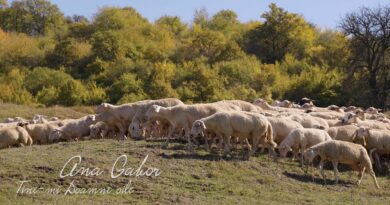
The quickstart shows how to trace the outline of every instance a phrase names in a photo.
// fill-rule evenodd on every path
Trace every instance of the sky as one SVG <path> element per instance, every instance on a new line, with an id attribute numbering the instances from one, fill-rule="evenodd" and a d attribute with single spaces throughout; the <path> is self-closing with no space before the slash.
<path id="1" fill-rule="evenodd" d="M 342 17 L 347 13 L 358 9 L 363 6 L 372 7 L 377 7 L 381 5 L 390 5 L 390 0 L 277 0 L 279 1 L 271 0 L 51 0 L 51 2 L 58 5 L 62 12 L 69 16 L 76 14 L 83 15 L 91 19 L 103 6 L 112 6 L 121 7 L 130 6 L 134 8 L 143 16 L 153 22 L 163 15 L 179 16 L 186 24 L 192 21 L 195 9 L 205 8 L 212 15 L 223 9 L 228 9 L 233 11 L 237 14 L 240 21 L 245 22 L 252 20 L 261 20 L 260 15 L 268 10 L 268 5 L 273 2 L 287 11 L 297 13 L 303 16 L 310 22 L 323 28 L 337 28 Z"/>

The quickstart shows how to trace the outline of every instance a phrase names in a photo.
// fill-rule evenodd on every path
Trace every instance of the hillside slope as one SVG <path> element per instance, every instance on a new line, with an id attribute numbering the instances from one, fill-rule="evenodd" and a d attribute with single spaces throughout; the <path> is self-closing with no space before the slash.
<path id="1" fill-rule="evenodd" d="M 369 176 L 365 175 L 361 186 L 357 187 L 354 183 L 357 179 L 356 172 L 342 172 L 340 185 L 334 185 L 334 180 L 328 180 L 329 185 L 324 186 L 316 170 L 314 181 L 299 168 L 296 162 L 291 162 L 285 159 L 276 163 L 269 159 L 267 155 L 258 155 L 247 161 L 241 161 L 239 153 L 233 155 L 232 159 L 225 159 L 216 154 L 209 154 L 199 149 L 193 155 L 184 151 L 184 145 L 179 143 L 171 144 L 168 149 L 161 149 L 159 141 L 135 141 L 129 140 L 122 142 L 108 139 L 100 140 L 63 143 L 51 145 L 6 149 L 0 151 L 0 204 L 13 204 L 17 203 L 26 204 L 34 203 L 53 204 L 83 204 L 90 202 L 97 204 L 105 204 L 110 203 L 123 204 L 129 202 L 144 204 L 152 202 L 164 204 L 252 204 L 259 202 L 270 204 L 332 204 L 336 203 L 355 204 L 387 204 L 390 200 L 390 176 L 379 176 L 378 180 L 383 189 L 376 190 Z M 145 157 L 149 156 L 142 168 L 156 167 L 161 171 L 160 175 L 154 177 L 140 176 L 121 176 L 117 178 L 111 178 L 110 173 L 115 160 L 124 153 L 128 158 L 128 163 L 125 168 L 131 167 L 138 168 Z M 105 172 L 100 176 L 77 176 L 61 179 L 59 175 L 61 170 L 68 159 L 76 155 L 82 155 L 82 161 L 81 166 L 93 168 L 98 167 Z M 125 186 L 130 179 L 133 193 L 123 194 L 82 194 L 64 195 L 73 180 L 76 186 L 85 189 L 110 187 L 117 190 Z M 37 194 L 15 194 L 22 180 L 31 180 L 25 187 L 43 187 Z M 61 187 L 60 194 L 47 194 L 46 189 Z M 327 173 L 328 179 L 333 179 L 333 172 L 328 169 Z M 115 170 L 120 170 L 121 166 L 117 165 Z"/>

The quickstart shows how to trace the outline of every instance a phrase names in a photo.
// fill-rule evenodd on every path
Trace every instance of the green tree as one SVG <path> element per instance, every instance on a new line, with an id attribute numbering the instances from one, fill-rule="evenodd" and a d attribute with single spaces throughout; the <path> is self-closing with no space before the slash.
<path id="1" fill-rule="evenodd" d="M 7 31 L 12 31 L 25 33 L 29 35 L 42 35 L 46 34 L 50 32 L 58 32 L 63 30 L 65 25 L 65 19 L 63 15 L 57 6 L 46 0 L 22 0 L 18 1 L 12 1 L 11 6 L 6 8 L 1 12 L 0 27 Z"/>
<path id="2" fill-rule="evenodd" d="M 163 16 L 158 19 L 155 24 L 158 26 L 167 30 L 176 36 L 178 36 L 184 32 L 187 28 L 187 26 L 181 21 L 180 17 L 174 16 Z"/>
<path id="3" fill-rule="evenodd" d="M 60 104 L 68 106 L 79 105 L 83 104 L 87 100 L 88 94 L 87 95 L 88 92 L 84 85 L 79 81 L 75 80 L 68 80 L 60 89 L 60 94 L 58 99 Z"/>
<path id="4" fill-rule="evenodd" d="M 283 59 L 286 53 L 291 53 L 297 58 L 301 59 L 307 55 L 309 49 L 312 45 L 315 38 L 315 31 L 312 26 L 305 21 L 301 16 L 293 13 L 289 13 L 281 8 L 277 7 L 276 4 L 269 5 L 270 11 L 261 15 L 265 20 L 265 22 L 247 33 L 245 43 L 246 51 L 257 56 L 263 61 L 267 63 L 274 63 Z"/>

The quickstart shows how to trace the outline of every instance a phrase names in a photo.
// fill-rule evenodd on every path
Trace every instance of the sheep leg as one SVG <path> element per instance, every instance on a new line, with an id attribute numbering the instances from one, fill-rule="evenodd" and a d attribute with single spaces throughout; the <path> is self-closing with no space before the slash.
<path id="1" fill-rule="evenodd" d="M 172 126 L 169 127 L 169 132 L 167 136 L 167 140 L 165 142 L 162 146 L 163 148 L 167 148 L 169 143 L 170 138 L 171 138 L 174 131 L 174 127 Z"/>
<path id="2" fill-rule="evenodd" d="M 325 186 L 326 184 L 326 178 L 323 168 L 324 162 L 321 158 L 320 164 L 319 162 L 319 166 L 320 172 L 323 178 Z"/>
<path id="3" fill-rule="evenodd" d="M 379 156 L 378 153 L 374 153 L 375 160 L 376 160 L 377 167 L 379 170 L 383 170 L 382 169 Z"/>
<path id="4" fill-rule="evenodd" d="M 224 154 L 225 156 L 229 156 L 230 154 L 230 136 L 223 136 L 224 142 Z"/>
<path id="5" fill-rule="evenodd" d="M 252 156 L 256 151 L 258 147 L 259 142 L 259 138 L 254 135 L 252 135 L 252 146 L 248 146 L 249 149 L 247 155 L 245 157 L 246 160 L 249 160 L 250 156 Z"/>
<path id="6" fill-rule="evenodd" d="M 369 152 L 369 156 L 372 163 L 374 163 L 373 157 L 372 156 L 373 152 L 377 150 L 375 147 L 373 150 L 372 148 Z"/>
<path id="7" fill-rule="evenodd" d="M 339 178 L 338 166 L 338 162 L 336 161 L 332 161 L 333 166 L 334 170 L 335 180 L 335 184 L 338 184 Z"/>
<path id="8" fill-rule="evenodd" d="M 373 171 L 371 167 L 371 169 L 369 168 L 368 167 L 367 171 L 371 176 L 373 179 L 374 183 L 377 189 L 378 188 L 379 190 L 380 186 L 378 184 L 377 179 L 376 179 L 374 171 Z"/>
<path id="9" fill-rule="evenodd" d="M 208 152 L 210 152 L 210 149 L 207 136 L 202 132 L 201 135 L 204 139 L 205 140 L 205 144 L 204 147 L 205 145 L 205 150 Z"/>
<path id="10" fill-rule="evenodd" d="M 359 179 L 358 180 L 357 185 L 359 186 L 361 182 L 365 171 L 365 167 L 362 167 L 364 168 L 360 169 L 358 176 Z"/>

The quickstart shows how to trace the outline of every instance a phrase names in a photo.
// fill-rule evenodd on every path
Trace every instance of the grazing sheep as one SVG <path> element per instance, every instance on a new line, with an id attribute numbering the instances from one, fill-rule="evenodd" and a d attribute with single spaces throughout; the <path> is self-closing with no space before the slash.
<path id="1" fill-rule="evenodd" d="M 90 130 L 90 133 L 89 138 L 93 139 L 100 138 L 106 138 L 108 133 L 110 132 L 110 128 L 109 127 L 105 122 L 101 121 L 100 121 L 95 124 L 89 126 Z"/>
<path id="2" fill-rule="evenodd" d="M 350 124 L 355 123 L 359 126 L 369 127 L 375 129 L 385 129 L 390 130 L 390 124 L 385 123 L 380 121 L 372 120 L 363 120 L 359 119 L 359 115 L 352 112 L 349 112 L 345 114 L 345 115 L 341 120 L 342 123 L 345 124 Z M 364 117 L 363 119 L 365 119 Z"/>
<path id="3" fill-rule="evenodd" d="M 370 107 L 366 109 L 365 112 L 365 113 L 372 114 L 379 114 L 380 110 L 381 111 L 383 110 L 372 107 Z"/>
<path id="4" fill-rule="evenodd" d="M 275 100 L 272 104 L 272 106 L 281 107 L 287 108 L 291 108 L 293 106 L 293 102 L 292 102 L 288 100 L 284 100 L 280 102 L 281 101 Z"/>
<path id="5" fill-rule="evenodd" d="M 324 129 L 328 129 L 330 127 L 324 119 L 308 115 L 292 115 L 287 118 L 290 119 L 300 123 L 304 128 L 311 128 L 320 127 Z"/>
<path id="6" fill-rule="evenodd" d="M 89 135 L 90 130 L 89 126 L 95 122 L 96 122 L 96 116 L 94 115 L 89 115 L 87 116 L 73 120 L 62 126 L 51 131 L 49 137 L 49 141 L 67 140 L 67 141 L 80 139 L 81 137 Z"/>
<path id="7" fill-rule="evenodd" d="M 388 130 L 378 130 L 365 127 L 360 127 L 357 131 L 356 137 L 354 140 L 355 143 L 357 143 L 361 144 L 365 146 L 369 152 L 370 159 L 374 162 L 372 154 L 375 152 L 375 156 L 379 170 L 381 167 L 380 162 L 378 154 L 390 154 L 390 131 Z"/>
<path id="8" fill-rule="evenodd" d="M 49 136 L 51 132 L 52 131 L 57 128 L 59 127 L 54 124 L 30 124 L 23 127 L 27 130 L 27 131 L 33 140 L 35 144 L 46 144 L 51 143 L 53 142 L 49 140 Z"/>
<path id="9" fill-rule="evenodd" d="M 39 124 L 46 123 L 49 121 L 45 118 L 47 117 L 42 115 L 37 114 L 33 116 L 32 121 L 33 124 Z"/>
<path id="10" fill-rule="evenodd" d="M 157 105 L 152 105 L 146 113 L 147 119 L 152 121 L 157 120 L 164 120 L 168 121 L 171 125 L 167 139 L 165 145 L 167 145 L 175 129 L 179 130 L 184 129 L 185 136 L 187 139 L 189 148 L 191 149 L 192 143 L 190 136 L 190 130 L 193 122 L 197 120 L 211 115 L 219 111 L 229 111 L 236 110 L 237 106 L 232 107 L 231 105 L 221 102 L 216 103 L 205 104 L 183 105 L 179 105 L 165 108 Z"/>
<path id="11" fill-rule="evenodd" d="M 312 128 L 298 128 L 293 130 L 292 130 L 288 136 L 282 141 L 278 147 L 279 152 L 281 156 L 281 157 L 285 157 L 288 151 L 292 151 L 294 155 L 294 160 L 296 157 L 298 152 L 302 153 L 301 154 L 301 165 L 303 165 L 303 154 L 306 149 L 312 146 L 325 141 L 332 140 L 332 139 L 326 131 Z"/>
<path id="12" fill-rule="evenodd" d="M 338 163 L 348 164 L 352 166 L 352 168 L 359 171 L 359 179 L 357 185 L 361 183 L 365 170 L 371 175 L 374 181 L 376 187 L 379 188 L 372 166 L 371 161 L 366 150 L 363 146 L 349 142 L 334 140 L 326 141 L 308 148 L 304 154 L 305 161 L 312 164 L 314 158 L 318 155 L 320 156 L 321 160 L 319 164 L 319 167 L 325 183 L 326 183 L 326 180 L 323 168 L 324 161 L 331 161 L 333 165 L 336 182 L 337 185 L 339 179 L 338 168 Z"/>
<path id="13" fill-rule="evenodd" d="M 291 131 L 297 128 L 303 128 L 303 126 L 299 123 L 290 119 L 284 118 L 271 117 L 267 117 L 268 121 L 271 123 L 273 130 L 273 140 L 278 144 L 282 142 L 288 135 Z"/>
<path id="14" fill-rule="evenodd" d="M 261 108 L 250 103 L 245 101 L 239 100 L 222 100 L 224 101 L 219 101 L 219 102 L 231 104 L 235 105 L 239 107 L 241 111 L 253 112 L 258 113 L 262 112 L 262 110 Z"/>
<path id="15" fill-rule="evenodd" d="M 345 125 L 347 126 L 331 127 L 327 130 L 327 131 L 329 135 L 330 135 L 332 139 L 337 140 L 352 142 L 356 136 L 356 132 L 358 128 L 356 125 Z"/>
<path id="16" fill-rule="evenodd" d="M 23 147 L 25 145 L 32 145 L 33 141 L 31 137 L 28 133 L 23 127 L 16 126 L 14 127 L 10 127 L 0 128 L 0 149 L 3 148 L 7 148 L 13 146 L 19 146 Z"/>
<path id="17" fill-rule="evenodd" d="M 207 130 L 213 132 L 222 137 L 224 142 L 225 154 L 230 154 L 230 138 L 234 136 L 239 138 L 243 140 L 247 139 L 251 140 L 251 146 L 248 152 L 245 156 L 245 159 L 249 159 L 250 156 L 254 154 L 257 149 L 259 143 L 265 144 L 269 148 L 270 152 L 273 151 L 276 144 L 273 140 L 273 133 L 272 126 L 267 119 L 263 116 L 259 114 L 255 113 L 235 111 L 228 112 L 219 112 L 204 118 L 195 121 L 192 126 L 191 130 L 191 134 L 195 136 L 202 133 Z"/>
<path id="18" fill-rule="evenodd" d="M 146 121 L 145 113 L 146 113 L 149 108 L 153 105 L 158 105 L 164 107 L 171 107 L 177 105 L 181 105 L 185 104 L 181 101 L 177 99 L 173 98 L 169 98 L 165 99 L 155 100 L 150 101 L 143 106 L 140 107 L 134 116 L 131 123 L 128 128 L 128 132 L 130 133 L 131 137 L 135 139 L 139 139 L 142 138 L 143 128 L 142 130 L 142 125 L 145 125 Z"/>
<path id="19" fill-rule="evenodd" d="M 133 103 L 129 103 L 121 105 L 114 105 L 107 103 L 102 103 L 101 105 L 97 106 L 96 113 L 105 116 L 102 120 L 108 119 L 111 121 L 104 121 L 108 124 L 116 127 L 119 131 L 120 139 L 126 139 L 126 132 L 132 120 L 139 108 L 143 106 L 147 103 L 151 101 L 152 100 L 143 100 L 145 101 L 140 101 Z"/>

